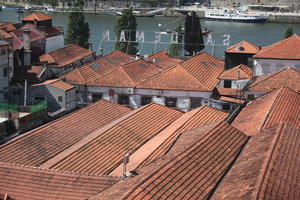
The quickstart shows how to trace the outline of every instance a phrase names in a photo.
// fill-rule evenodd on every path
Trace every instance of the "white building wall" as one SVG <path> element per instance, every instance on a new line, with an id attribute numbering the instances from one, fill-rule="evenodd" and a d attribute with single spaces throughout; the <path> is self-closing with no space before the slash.
<path id="1" fill-rule="evenodd" d="M 288 67 L 300 70 L 300 60 L 288 60 L 270 59 L 260 59 L 256 58 L 253 63 L 254 69 L 254 75 L 257 76 L 262 76 Z"/>
<path id="2" fill-rule="evenodd" d="M 64 35 L 60 35 L 58 36 L 57 36 L 46 38 L 46 47 L 45 49 L 46 53 L 59 49 L 64 47 Z"/>
<path id="3" fill-rule="evenodd" d="M 9 58 L 8 45 L 6 45 L 0 47 L 0 103 L 6 102 L 9 100 L 5 98 L 4 99 L 4 94 L 8 92 L 9 78 L 10 74 L 9 73 Z"/>

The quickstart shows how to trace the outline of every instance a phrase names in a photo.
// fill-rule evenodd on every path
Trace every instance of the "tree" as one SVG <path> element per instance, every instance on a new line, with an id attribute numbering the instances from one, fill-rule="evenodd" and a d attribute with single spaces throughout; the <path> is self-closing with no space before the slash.
<path id="1" fill-rule="evenodd" d="M 176 38 L 177 42 L 178 43 L 171 43 L 169 49 L 169 55 L 173 57 L 179 57 L 182 47 L 182 44 L 181 44 L 183 40 L 182 32 L 182 28 L 179 24 L 175 30 L 175 32 L 178 33 L 174 36 L 179 38 Z"/>
<path id="2" fill-rule="evenodd" d="M 138 52 L 137 47 L 137 42 L 133 42 L 136 40 L 136 34 L 137 24 L 136 19 L 133 13 L 132 8 L 128 8 L 123 10 L 122 14 L 118 20 L 115 28 L 115 32 L 117 39 L 117 41 L 115 45 L 115 50 L 119 50 L 130 55 L 134 55 Z M 121 37 L 125 35 L 125 39 Z"/>
<path id="3" fill-rule="evenodd" d="M 284 34 L 283 39 L 286 39 L 292 36 L 293 34 L 293 29 L 291 25 L 285 30 Z"/>
<path id="4" fill-rule="evenodd" d="M 192 12 L 192 14 L 187 16 L 186 18 L 185 25 L 185 32 L 184 41 L 185 45 L 184 46 L 185 50 L 189 53 L 189 56 L 191 56 L 195 53 L 199 52 L 203 49 L 205 48 L 203 39 L 202 32 L 201 28 L 200 21 L 199 17 L 194 13 L 196 12 Z"/>
<path id="5" fill-rule="evenodd" d="M 89 25 L 86 21 L 85 23 L 85 18 L 82 12 L 79 11 L 83 10 L 84 2 L 81 0 L 77 0 L 75 4 L 75 9 L 69 15 L 68 29 L 65 41 L 66 44 L 75 44 L 88 49 L 88 45 L 90 33 Z"/>

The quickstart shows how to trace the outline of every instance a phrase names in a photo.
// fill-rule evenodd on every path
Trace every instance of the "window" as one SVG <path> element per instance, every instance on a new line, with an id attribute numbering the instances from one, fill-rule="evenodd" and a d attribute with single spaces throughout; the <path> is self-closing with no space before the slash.
<path id="1" fill-rule="evenodd" d="M 150 96 L 142 96 L 141 99 L 141 105 L 146 105 L 152 102 L 152 97 Z"/>
<path id="2" fill-rule="evenodd" d="M 62 96 L 58 96 L 58 101 L 62 102 L 63 98 Z"/>
<path id="3" fill-rule="evenodd" d="M 192 109 L 195 108 L 200 107 L 202 105 L 201 101 L 202 103 L 202 99 L 200 98 L 190 98 L 191 103 L 191 107 Z"/>
<path id="4" fill-rule="evenodd" d="M 254 100 L 254 94 L 250 94 L 252 95 L 248 95 L 248 100 Z"/>
<path id="5" fill-rule="evenodd" d="M 118 104 L 125 105 L 129 105 L 130 104 L 129 101 L 129 96 L 127 95 L 118 95 L 118 101 L 117 99 Z"/>
<path id="6" fill-rule="evenodd" d="M 8 68 L 6 67 L 4 68 L 3 69 L 3 77 L 6 77 L 8 74 Z"/>
<path id="7" fill-rule="evenodd" d="M 100 93 L 92 93 L 92 102 L 95 102 L 101 99 L 102 98 L 102 94 Z"/>
<path id="8" fill-rule="evenodd" d="M 177 103 L 177 99 L 175 98 L 165 98 L 165 104 L 168 108 L 169 107 L 175 108 Z"/>
<path id="9" fill-rule="evenodd" d="M 229 111 L 230 109 L 230 104 L 226 103 L 222 105 L 222 109 L 225 111 Z"/>
<path id="10" fill-rule="evenodd" d="M 231 88 L 232 87 L 231 84 L 231 80 L 224 80 L 224 88 Z"/>

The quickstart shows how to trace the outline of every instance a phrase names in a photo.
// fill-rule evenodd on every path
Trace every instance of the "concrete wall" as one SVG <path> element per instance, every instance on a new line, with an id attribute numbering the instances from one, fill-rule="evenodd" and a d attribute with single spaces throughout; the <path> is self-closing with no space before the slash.
<path id="1" fill-rule="evenodd" d="M 46 50 L 45 48 L 46 53 L 49 52 L 59 49 L 64 47 L 64 35 L 59 35 L 57 36 L 46 38 Z"/>
<path id="2" fill-rule="evenodd" d="M 300 60 L 288 60 L 270 59 L 261 59 L 255 58 L 253 63 L 254 75 L 257 76 L 261 76 L 277 71 L 287 67 L 293 68 L 299 70 L 300 70 Z"/>
<path id="3" fill-rule="evenodd" d="M 250 80 L 228 80 L 226 81 L 231 81 L 231 88 L 238 89 L 243 89 L 247 84 Z M 218 87 L 220 88 L 224 88 L 224 81 L 226 80 L 221 80 Z"/>
<path id="4" fill-rule="evenodd" d="M 0 103 L 6 102 L 9 100 L 4 97 L 4 95 L 7 91 L 8 93 L 9 77 L 9 56 L 8 47 L 7 45 L 5 46 L 0 46 Z M 6 73 L 6 76 L 4 76 L 5 74 L 3 73 Z"/>

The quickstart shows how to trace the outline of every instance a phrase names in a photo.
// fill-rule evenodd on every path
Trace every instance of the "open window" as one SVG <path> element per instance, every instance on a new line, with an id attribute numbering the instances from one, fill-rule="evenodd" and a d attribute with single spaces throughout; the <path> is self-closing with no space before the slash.
<path id="1" fill-rule="evenodd" d="M 170 98 L 166 97 L 165 100 L 165 104 L 167 107 L 176 108 L 177 102 L 177 98 Z"/>
<path id="2" fill-rule="evenodd" d="M 125 105 L 129 105 L 130 104 L 129 101 L 130 103 L 129 99 L 129 95 L 118 95 L 118 101 L 117 99 L 118 104 Z"/>

